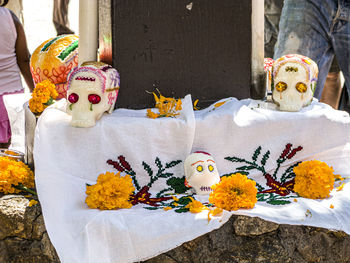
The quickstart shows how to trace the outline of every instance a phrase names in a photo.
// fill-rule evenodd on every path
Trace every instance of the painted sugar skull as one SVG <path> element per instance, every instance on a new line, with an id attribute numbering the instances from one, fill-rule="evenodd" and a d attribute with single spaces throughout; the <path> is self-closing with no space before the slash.
<path id="1" fill-rule="evenodd" d="M 318 73 L 318 68 L 316 63 L 309 58 L 301 55 L 293 54 L 289 55 L 286 55 L 276 60 L 273 65 L 273 87 L 272 94 L 273 100 L 279 107 L 283 111 L 298 111 L 303 107 L 308 105 L 311 103 L 316 86 L 316 84 Z"/>
<path id="2" fill-rule="evenodd" d="M 71 70 L 78 66 L 78 44 L 79 38 L 74 35 L 61 35 L 56 37 L 49 39 L 36 48 L 31 57 L 30 64 L 30 68 L 33 80 L 35 85 L 47 79 L 49 79 L 56 87 L 58 94 L 58 99 L 66 98 L 67 86 L 67 76 Z"/>
<path id="3" fill-rule="evenodd" d="M 196 192 L 196 194 L 201 195 L 207 195 L 212 191 L 211 186 L 219 182 L 220 178 L 215 162 L 213 158 L 210 154 L 203 152 L 196 152 L 189 155 L 186 159 L 184 163 L 185 175 L 186 179 L 186 183 L 188 187 L 193 187 Z"/>
<path id="4" fill-rule="evenodd" d="M 99 62 L 85 62 L 79 67 L 78 67 L 71 72 L 68 77 L 67 108 L 67 112 L 72 116 L 71 125 L 77 127 L 91 127 L 95 125 L 96 120 L 100 119 L 104 112 L 110 113 L 114 110 L 114 106 L 118 95 L 120 80 L 117 70 L 106 64 Z"/>

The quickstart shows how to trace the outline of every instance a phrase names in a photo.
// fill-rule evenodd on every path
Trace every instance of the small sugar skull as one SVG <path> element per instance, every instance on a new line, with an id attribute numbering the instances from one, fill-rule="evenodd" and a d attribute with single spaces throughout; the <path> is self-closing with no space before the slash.
<path id="1" fill-rule="evenodd" d="M 77 127 L 91 127 L 95 125 L 96 120 L 100 119 L 103 113 L 106 112 L 110 113 L 114 110 L 114 106 L 118 95 L 120 79 L 117 70 L 106 64 L 98 62 L 86 62 L 82 64 L 82 66 L 75 69 L 68 75 L 67 112 L 72 116 L 71 125 Z"/>
<path id="2" fill-rule="evenodd" d="M 273 101 L 278 105 L 280 110 L 285 111 L 299 111 L 301 108 L 310 104 L 312 100 L 316 85 L 318 70 L 317 64 L 309 58 L 295 54 L 286 55 L 276 60 L 273 65 L 273 88 L 272 93 Z"/>
<path id="3" fill-rule="evenodd" d="M 213 158 L 210 154 L 203 152 L 196 152 L 189 155 L 186 159 L 184 163 L 186 182 L 187 186 L 193 187 L 196 192 L 196 194 L 201 195 L 207 195 L 212 191 L 211 186 L 219 182 L 220 178 L 215 162 Z"/>

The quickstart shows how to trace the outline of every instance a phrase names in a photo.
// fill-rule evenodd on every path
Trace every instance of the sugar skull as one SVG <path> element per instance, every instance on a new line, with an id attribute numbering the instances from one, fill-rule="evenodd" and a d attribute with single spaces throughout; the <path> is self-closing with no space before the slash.
<path id="1" fill-rule="evenodd" d="M 71 72 L 68 77 L 67 108 L 67 113 L 72 115 L 71 125 L 77 127 L 91 127 L 95 125 L 96 120 L 100 119 L 104 112 L 110 113 L 114 110 L 114 106 L 118 95 L 120 80 L 117 70 L 106 64 L 99 62 L 85 62 L 79 67 L 78 67 Z"/>
<path id="2" fill-rule="evenodd" d="M 205 152 L 196 152 L 189 155 L 186 159 L 184 163 L 185 174 L 186 180 L 186 185 L 189 187 L 193 187 L 196 192 L 196 194 L 201 195 L 208 195 L 212 191 L 211 186 L 219 182 L 220 178 L 215 162 L 212 156 Z"/>
<path id="3" fill-rule="evenodd" d="M 317 64 L 309 58 L 301 55 L 292 54 L 290 55 L 286 55 L 276 60 L 273 65 L 273 88 L 272 93 L 273 101 L 278 105 L 280 110 L 285 111 L 299 111 L 301 108 L 310 104 L 312 100 L 316 85 L 318 70 Z"/>
<path id="4" fill-rule="evenodd" d="M 67 76 L 71 70 L 78 66 L 78 44 L 79 38 L 74 35 L 61 35 L 43 42 L 40 46 L 36 48 L 31 57 L 30 64 L 30 68 L 33 80 L 35 85 L 47 79 L 49 79 L 56 87 L 58 94 L 58 99 L 65 98 L 67 90 Z"/>

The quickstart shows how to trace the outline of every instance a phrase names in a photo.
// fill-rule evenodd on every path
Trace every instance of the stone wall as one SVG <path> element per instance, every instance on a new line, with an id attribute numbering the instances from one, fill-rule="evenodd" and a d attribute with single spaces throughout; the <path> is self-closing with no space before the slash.
<path id="1" fill-rule="evenodd" d="M 221 228 L 182 245 L 170 251 L 149 260 L 144 263 L 184 263 L 188 262 L 199 263 L 229 263 L 282 263 L 304 263 L 308 262 L 341 263 L 350 262 L 350 236 L 340 231 L 331 231 L 326 229 L 303 226 L 281 225 L 255 218 L 240 216 L 232 216 L 230 220 Z M 7 195 L 0 198 L 0 262 L 13 263 L 60 263 L 57 254 L 49 239 L 45 228 L 41 209 L 39 204 L 32 207 L 28 207 L 29 199 L 18 195 Z"/>

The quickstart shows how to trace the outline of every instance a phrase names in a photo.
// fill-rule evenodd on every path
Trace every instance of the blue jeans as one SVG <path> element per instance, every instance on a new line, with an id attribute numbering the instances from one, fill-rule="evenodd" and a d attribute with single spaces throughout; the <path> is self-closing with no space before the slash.
<path id="1" fill-rule="evenodd" d="M 319 75 L 314 97 L 320 99 L 326 78 L 334 56 L 335 55 L 338 61 L 339 66 L 344 75 L 349 94 L 350 88 L 350 0 L 285 0 L 281 16 L 279 28 L 280 28 L 275 50 L 274 57 L 276 59 L 286 54 L 291 54 L 295 53 L 307 56 L 315 61 L 319 68 Z"/>

